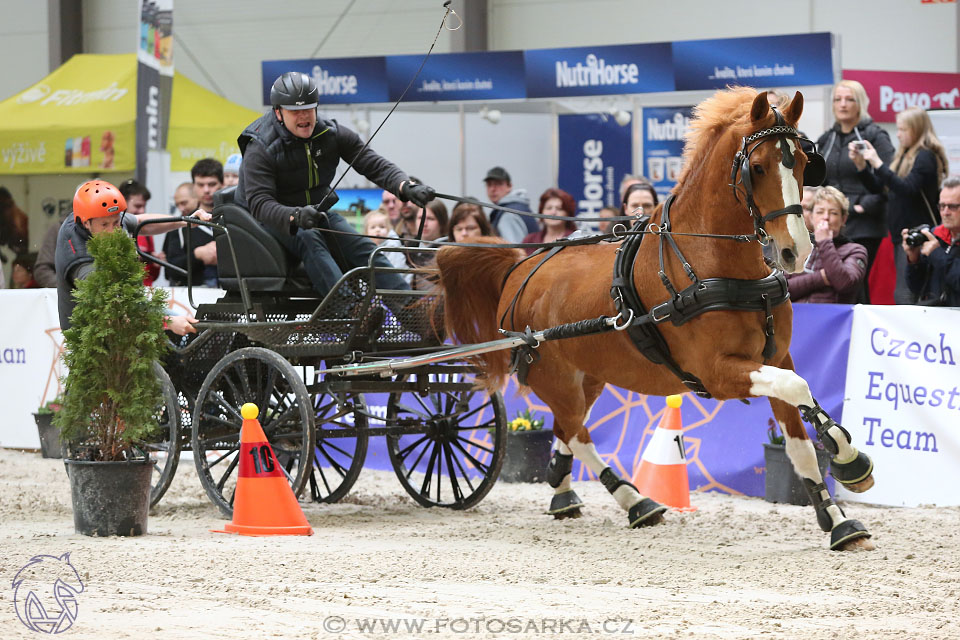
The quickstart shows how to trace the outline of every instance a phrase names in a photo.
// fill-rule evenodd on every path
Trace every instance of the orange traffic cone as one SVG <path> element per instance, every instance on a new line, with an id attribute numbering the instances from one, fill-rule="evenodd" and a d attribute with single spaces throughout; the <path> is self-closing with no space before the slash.
<path id="1" fill-rule="evenodd" d="M 240 438 L 240 456 L 232 522 L 226 524 L 222 532 L 253 536 L 284 535 L 312 535 L 313 531 L 305 517 L 280 467 L 258 420 L 259 410 L 255 404 L 247 403 L 241 409 L 243 420 Z"/>
<path id="2" fill-rule="evenodd" d="M 644 450 L 639 468 L 634 472 L 633 483 L 640 493 L 660 503 L 679 511 L 695 511 L 697 507 L 691 507 L 689 496 L 689 482 L 688 478 L 680 408 L 682 401 L 682 395 L 667 396 L 667 406 L 652 438 Z"/>

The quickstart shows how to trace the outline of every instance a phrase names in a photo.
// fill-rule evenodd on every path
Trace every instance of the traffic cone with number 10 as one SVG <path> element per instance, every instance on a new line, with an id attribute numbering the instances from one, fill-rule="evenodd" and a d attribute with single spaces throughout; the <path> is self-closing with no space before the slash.
<path id="1" fill-rule="evenodd" d="M 680 408 L 682 401 L 682 395 L 673 395 L 666 398 L 667 406 L 652 438 L 644 450 L 639 468 L 634 472 L 633 483 L 640 493 L 660 503 L 679 511 L 695 511 L 697 507 L 691 507 L 689 496 L 689 483 L 687 469 Z"/>
<path id="2" fill-rule="evenodd" d="M 313 531 L 305 517 L 290 487 L 258 420 L 259 410 L 255 404 L 247 403 L 240 409 L 243 420 L 240 437 L 240 456 L 232 522 L 226 524 L 222 532 L 253 536 L 286 535 L 312 535 Z"/>

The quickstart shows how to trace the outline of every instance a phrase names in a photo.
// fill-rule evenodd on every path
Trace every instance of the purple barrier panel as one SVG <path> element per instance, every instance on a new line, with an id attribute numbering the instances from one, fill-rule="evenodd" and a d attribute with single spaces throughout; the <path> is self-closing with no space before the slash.
<path id="1" fill-rule="evenodd" d="M 764 495 L 764 470 L 763 443 L 768 441 L 767 429 L 774 418 L 767 398 L 752 399 L 748 405 L 736 400 L 728 401 L 703 400 L 687 392 L 681 409 L 691 489 L 757 496 Z M 794 322 L 791 352 L 798 373 L 807 381 L 814 396 L 828 413 L 839 421 L 841 417 L 853 307 L 847 305 L 794 304 Z M 602 458 L 623 477 L 630 478 L 639 466 L 643 450 L 653 434 L 665 408 L 665 399 L 624 390 L 608 385 L 588 417 L 588 428 Z M 553 427 L 549 408 L 532 393 L 524 397 L 518 396 L 516 379 L 511 378 L 504 392 L 508 419 L 514 418 L 519 411 L 528 408 L 545 418 L 547 428 Z M 372 438 L 365 466 L 377 469 L 391 469 L 383 438 Z M 366 394 L 367 404 L 375 414 L 385 415 L 386 394 Z M 596 479 L 581 463 L 575 462 L 573 472 L 574 480 Z"/>

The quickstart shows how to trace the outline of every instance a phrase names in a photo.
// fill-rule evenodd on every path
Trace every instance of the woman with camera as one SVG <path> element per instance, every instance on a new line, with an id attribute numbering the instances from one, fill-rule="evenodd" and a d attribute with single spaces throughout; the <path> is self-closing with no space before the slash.
<path id="1" fill-rule="evenodd" d="M 791 301 L 795 303 L 854 303 L 866 277 L 866 249 L 859 244 L 849 240 L 840 233 L 848 219 L 849 201 L 845 195 L 834 187 L 819 187 L 812 198 L 811 220 L 814 236 L 814 248 L 807 261 L 803 273 L 786 275 Z"/>
<path id="2" fill-rule="evenodd" d="M 887 166 L 869 142 L 864 142 L 862 147 L 850 142 L 848 155 L 859 171 L 858 178 L 872 193 L 888 193 L 888 226 L 893 244 L 896 269 L 896 287 L 894 296 L 896 304 L 912 304 L 917 300 L 907 285 L 905 277 L 906 257 L 901 245 L 902 231 L 914 229 L 920 225 L 937 226 L 940 221 L 937 210 L 939 184 L 948 174 L 948 161 L 944 147 L 936 135 L 927 112 L 919 107 L 910 107 L 897 115 L 897 137 L 900 145 L 891 163 Z"/>
<path id="3" fill-rule="evenodd" d="M 848 219 L 844 231 L 849 239 L 864 246 L 867 251 L 867 275 L 870 270 L 881 241 L 888 232 L 885 216 L 885 196 L 881 193 L 873 193 L 858 179 L 858 170 L 848 153 L 848 148 L 851 142 L 868 142 L 885 163 L 893 159 L 894 149 L 887 133 L 871 119 L 868 112 L 869 100 L 863 87 L 858 81 L 842 80 L 832 90 L 833 111 L 836 121 L 817 141 L 817 145 L 826 162 L 826 177 L 823 184 L 839 189 L 849 199 Z M 860 302 L 870 302 L 865 280 Z"/>

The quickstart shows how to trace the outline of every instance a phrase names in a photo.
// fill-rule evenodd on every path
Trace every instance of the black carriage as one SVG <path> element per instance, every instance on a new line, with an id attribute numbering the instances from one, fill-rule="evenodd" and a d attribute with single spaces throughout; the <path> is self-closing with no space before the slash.
<path id="1" fill-rule="evenodd" d="M 158 373 L 164 386 L 164 406 L 159 413 L 164 435 L 146 446 L 156 461 L 151 503 L 156 505 L 172 481 L 181 451 L 190 451 L 206 493 L 225 515 L 231 515 L 237 473 L 242 404 L 253 401 L 260 409 L 260 423 L 296 496 L 308 489 L 310 500 L 335 503 L 349 493 L 363 466 L 370 436 L 385 436 L 390 462 L 405 490 L 421 505 L 465 509 L 476 505 L 494 485 L 502 462 L 506 433 L 506 418 L 502 395 L 475 390 L 472 367 L 464 360 L 430 357 L 446 349 L 436 335 L 441 324 L 431 292 L 411 290 L 388 290 L 376 287 L 376 274 L 387 269 L 370 265 L 347 271 L 331 292 L 321 299 L 310 287 L 305 271 L 247 211 L 232 202 L 232 187 L 216 194 L 214 216 L 220 286 L 227 292 L 216 303 L 196 306 L 198 332 L 178 341 Z M 398 373 L 343 376 L 333 371 L 345 364 L 381 362 L 420 356 L 424 362 Z M 367 406 L 365 394 L 386 394 L 386 410 L 375 413 Z M 380 248 L 376 251 L 429 252 L 435 249 Z M 415 269 L 391 268 L 392 272 L 413 273 Z"/>

